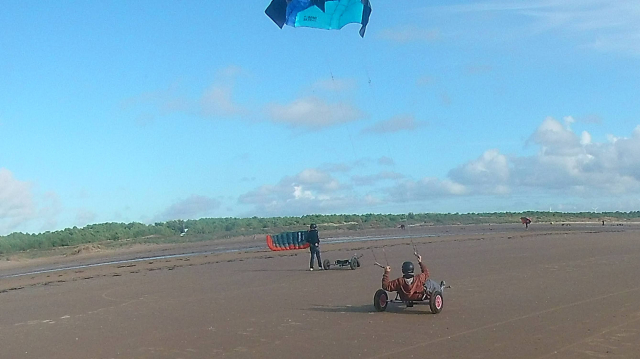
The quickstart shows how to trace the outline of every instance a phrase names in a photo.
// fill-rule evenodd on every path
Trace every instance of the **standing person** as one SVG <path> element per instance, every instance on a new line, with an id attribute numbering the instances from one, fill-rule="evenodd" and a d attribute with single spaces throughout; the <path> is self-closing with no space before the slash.
<path id="1" fill-rule="evenodd" d="M 319 243 L 320 242 L 318 233 L 317 224 L 311 224 L 307 236 L 307 240 L 310 245 L 309 247 L 311 256 L 310 261 L 310 271 L 313 271 L 314 267 L 314 257 L 318 258 L 317 259 L 319 269 L 322 270 L 323 268 L 320 254 Z"/>

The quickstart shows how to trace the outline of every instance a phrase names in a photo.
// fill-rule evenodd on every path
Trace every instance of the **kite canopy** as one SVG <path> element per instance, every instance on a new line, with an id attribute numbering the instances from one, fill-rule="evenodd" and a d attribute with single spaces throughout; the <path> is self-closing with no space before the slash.
<path id="1" fill-rule="evenodd" d="M 530 218 L 526 217 L 522 217 L 520 218 L 522 223 L 523 224 L 531 224 L 532 220 Z"/>
<path id="2" fill-rule="evenodd" d="M 309 247 L 309 243 L 307 241 L 307 237 L 308 231 L 299 231 L 295 232 L 284 232 L 279 234 L 273 235 L 267 235 L 266 238 L 267 246 L 273 251 L 291 250 L 300 249 L 304 249 Z"/>
<path id="3" fill-rule="evenodd" d="M 324 29 L 340 29 L 350 23 L 359 23 L 362 25 L 359 32 L 361 37 L 364 37 L 365 32 L 372 9 L 369 0 L 273 0 L 264 12 L 281 28 L 285 25 L 296 27 L 308 27 Z"/>

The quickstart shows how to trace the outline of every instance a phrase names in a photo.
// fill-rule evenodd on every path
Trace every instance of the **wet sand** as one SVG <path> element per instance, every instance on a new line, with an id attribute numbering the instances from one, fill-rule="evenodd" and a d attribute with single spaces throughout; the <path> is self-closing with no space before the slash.
<path id="1" fill-rule="evenodd" d="M 374 358 L 422 357 L 459 358 L 638 358 L 640 345 L 640 226 L 533 225 L 527 230 L 520 226 L 463 226 L 435 227 L 418 231 L 384 230 L 377 235 L 401 237 L 408 234 L 416 237 L 360 241 L 323 243 L 323 259 L 346 259 L 357 253 L 363 254 L 361 268 L 308 272 L 308 251 L 272 252 L 258 249 L 262 240 L 137 247 L 133 249 L 0 265 L 0 336 L 3 340 L 1 358 L 162 358 L 351 357 Z M 412 259 L 412 242 L 416 245 L 435 280 L 445 279 L 453 287 L 445 291 L 443 313 L 432 315 L 427 306 L 391 307 L 384 313 L 376 312 L 371 301 L 380 284 L 382 269 L 373 265 L 374 257 L 383 264 L 387 258 L 395 276 L 404 260 Z M 83 268 L 61 269 L 66 267 L 113 261 L 123 262 Z M 190 255 L 148 260 L 143 257 L 183 254 Z M 34 270 L 55 269 L 55 271 L 24 275 Z M 213 253 L 222 248 L 238 252 Z M 364 233 L 367 238 L 377 233 Z"/>

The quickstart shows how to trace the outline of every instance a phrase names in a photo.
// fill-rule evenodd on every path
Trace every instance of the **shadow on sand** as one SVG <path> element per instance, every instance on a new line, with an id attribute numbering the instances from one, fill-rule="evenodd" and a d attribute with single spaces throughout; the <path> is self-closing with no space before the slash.
<path id="1" fill-rule="evenodd" d="M 307 269 L 299 269 L 295 268 L 297 269 L 254 269 L 238 270 L 241 272 L 309 272 L 309 270 Z"/>
<path id="2" fill-rule="evenodd" d="M 374 308 L 373 304 L 368 304 L 364 305 L 356 305 L 338 306 L 316 305 L 306 309 L 313 311 L 335 313 L 380 313 Z M 432 314 L 428 308 L 422 309 L 418 306 L 411 308 L 407 308 L 404 306 L 387 306 L 386 312 L 398 314 L 409 314 L 413 315 Z"/>

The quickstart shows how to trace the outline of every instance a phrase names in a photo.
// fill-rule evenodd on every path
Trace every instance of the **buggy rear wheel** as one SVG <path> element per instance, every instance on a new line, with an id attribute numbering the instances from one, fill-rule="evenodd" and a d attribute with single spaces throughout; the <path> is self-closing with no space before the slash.
<path id="1" fill-rule="evenodd" d="M 437 314 L 441 312 L 443 308 L 444 301 L 443 300 L 443 295 L 441 291 L 435 291 L 431 294 L 430 301 L 430 307 L 431 311 L 433 314 Z"/>
<path id="2" fill-rule="evenodd" d="M 388 303 L 388 295 L 386 291 L 382 289 L 378 289 L 374 295 L 374 306 L 376 310 L 381 312 L 386 310 Z"/>
<path id="3" fill-rule="evenodd" d="M 329 269 L 331 264 L 330 265 L 330 261 L 327 259 L 325 259 L 322 264 L 323 269 L 327 270 Z"/>

